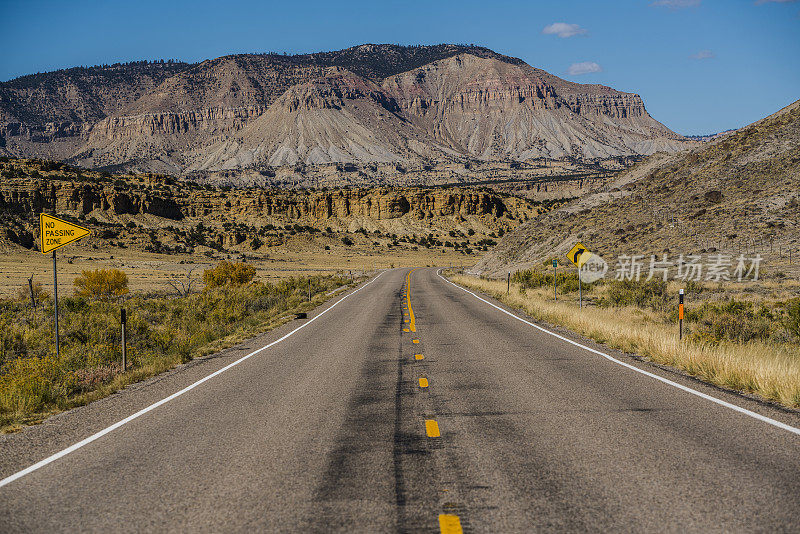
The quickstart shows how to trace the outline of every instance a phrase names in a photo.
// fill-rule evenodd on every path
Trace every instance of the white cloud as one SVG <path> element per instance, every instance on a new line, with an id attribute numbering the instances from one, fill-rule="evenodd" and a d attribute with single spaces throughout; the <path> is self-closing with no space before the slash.
<path id="1" fill-rule="evenodd" d="M 562 38 L 566 38 L 587 33 L 587 30 L 576 24 L 572 24 L 561 22 L 555 22 L 545 27 L 542 31 L 543 34 L 550 35 L 554 34 Z"/>
<path id="2" fill-rule="evenodd" d="M 682 8 L 695 7 L 700 5 L 702 0 L 655 0 L 649 5 L 654 6 L 658 6 L 667 7 L 671 9 L 678 9 Z"/>
<path id="3" fill-rule="evenodd" d="M 598 63 L 592 62 L 579 62 L 571 65 L 567 70 L 567 75 L 581 75 L 591 73 L 595 73 L 602 72 L 602 68 Z"/>
<path id="4" fill-rule="evenodd" d="M 794 2 L 797 0 L 756 0 L 754 4 L 759 5 L 767 3 L 787 3 Z"/>
<path id="5" fill-rule="evenodd" d="M 697 53 L 690 55 L 690 59 L 698 60 L 711 59 L 716 57 L 713 51 L 705 49 L 697 52 Z"/>

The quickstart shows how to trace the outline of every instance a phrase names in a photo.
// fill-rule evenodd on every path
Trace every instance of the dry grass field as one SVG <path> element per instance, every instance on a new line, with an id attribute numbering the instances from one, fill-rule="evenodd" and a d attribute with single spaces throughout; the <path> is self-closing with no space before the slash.
<path id="1" fill-rule="evenodd" d="M 338 274 L 346 276 L 388 268 L 427 265 L 460 266 L 474 263 L 480 257 L 477 253 L 468 257 L 450 250 L 432 249 L 386 251 L 376 252 L 363 247 L 348 249 L 344 247 L 328 251 L 306 246 L 291 250 L 286 247 L 276 247 L 267 254 L 254 252 L 246 255 L 246 261 L 257 269 L 257 278 L 264 281 L 274 281 L 290 277 L 320 274 Z M 172 279 L 199 278 L 204 270 L 224 259 L 241 260 L 241 255 L 218 255 L 212 259 L 201 254 L 157 254 L 128 249 L 112 248 L 107 252 L 68 246 L 58 252 L 59 296 L 67 296 L 73 293 L 73 281 L 84 269 L 117 268 L 129 275 L 131 292 L 172 292 L 168 282 Z M 21 289 L 27 290 L 29 277 L 43 284 L 46 290 L 52 290 L 52 256 L 19 248 L 0 255 L 0 297 L 15 297 Z"/>
<path id="2" fill-rule="evenodd" d="M 454 273 L 449 279 L 461 285 L 490 295 L 538 320 L 565 327 L 598 342 L 660 364 L 670 366 L 709 383 L 794 408 L 800 407 L 800 309 L 796 299 L 800 286 L 797 282 L 748 283 L 725 288 L 719 286 L 697 287 L 687 300 L 686 333 L 682 341 L 678 337 L 676 300 L 670 298 L 665 301 L 658 295 L 650 294 L 646 304 L 634 302 L 635 298 L 625 298 L 614 283 L 589 286 L 584 291 L 584 308 L 579 310 L 576 291 L 560 292 L 558 301 L 554 303 L 552 285 L 526 287 L 520 283 L 514 283 L 508 295 L 506 280 L 494 280 Z M 677 296 L 678 286 L 672 283 L 663 288 L 666 295 Z"/>

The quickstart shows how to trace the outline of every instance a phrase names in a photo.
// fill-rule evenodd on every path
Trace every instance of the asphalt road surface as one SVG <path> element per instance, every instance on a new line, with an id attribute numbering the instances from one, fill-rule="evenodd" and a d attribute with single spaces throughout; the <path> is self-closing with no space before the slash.
<path id="1" fill-rule="evenodd" d="M 0 532 L 104 531 L 423 532 L 639 531 L 646 532 L 800 532 L 800 418 L 796 413 L 779 410 L 606 350 L 567 332 L 559 334 L 612 356 L 616 361 L 543 332 L 442 279 L 434 269 L 387 271 L 368 284 L 275 331 L 14 434 L 0 438 Z M 678 385 L 721 400 L 723 405 L 686 391 Z M 410 278 L 410 310 L 404 292 Z M 45 459 L 43 466 L 20 472 Z"/>

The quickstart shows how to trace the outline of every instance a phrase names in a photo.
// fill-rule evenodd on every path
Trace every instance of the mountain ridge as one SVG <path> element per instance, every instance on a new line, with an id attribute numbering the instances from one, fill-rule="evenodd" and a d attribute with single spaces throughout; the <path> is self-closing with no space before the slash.
<path id="1" fill-rule="evenodd" d="M 174 174 L 293 164 L 400 162 L 423 166 L 427 161 L 502 160 L 523 161 L 536 158 L 567 158 L 592 159 L 681 150 L 687 141 L 651 118 L 639 96 L 596 84 L 584 85 L 566 81 L 517 59 L 478 46 L 442 45 L 409 47 L 366 44 L 338 51 L 293 56 L 242 54 L 229 55 L 196 63 L 161 63 L 81 69 L 17 79 L 0 84 L 0 152 L 13 156 L 48 157 L 91 168 L 117 167 Z M 339 98 L 339 104 L 327 108 L 323 98 L 312 98 L 330 116 L 340 127 L 310 135 L 300 124 L 309 122 L 312 109 L 298 107 L 283 114 L 283 123 L 250 139 L 241 136 L 261 118 L 262 127 L 291 94 L 310 89 L 305 84 L 336 86 L 343 70 L 348 72 L 349 85 L 369 85 L 372 101 L 386 110 L 357 111 L 360 104 L 371 105 L 360 96 Z M 291 147 L 275 137 L 287 128 L 293 131 Z M 134 83 L 122 88 L 125 73 L 115 72 L 127 68 Z M 436 81 L 436 87 L 423 81 L 425 76 Z M 47 101 L 57 103 L 44 113 Z"/>

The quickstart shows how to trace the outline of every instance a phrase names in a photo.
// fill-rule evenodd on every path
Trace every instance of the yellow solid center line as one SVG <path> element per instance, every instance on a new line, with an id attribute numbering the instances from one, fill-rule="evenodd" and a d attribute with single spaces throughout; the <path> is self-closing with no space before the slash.
<path id="1" fill-rule="evenodd" d="M 407 328 L 403 328 L 403 332 L 409 332 L 409 329 Z"/>
<path id="2" fill-rule="evenodd" d="M 457 515 L 449 514 L 439 514 L 439 520 L 440 532 L 443 534 L 462 534 L 462 529 L 459 517 Z"/>
<path id="3" fill-rule="evenodd" d="M 416 360 L 420 360 L 424 359 L 424 355 L 422 354 L 415 354 L 415 358 Z"/>
<path id="4" fill-rule="evenodd" d="M 422 388 L 427 388 L 428 386 L 428 382 L 427 378 L 419 378 L 419 386 Z"/>
<path id="5" fill-rule="evenodd" d="M 416 332 L 415 323 L 415 317 L 411 303 L 411 289 L 410 291 L 411 283 L 411 274 L 417 269 L 413 269 L 408 272 L 407 276 L 406 287 L 406 297 L 410 319 L 409 323 L 409 327 L 411 332 Z"/>
<path id="6" fill-rule="evenodd" d="M 415 339 L 414 338 L 413 343 L 419 343 L 419 339 Z"/>
<path id="7" fill-rule="evenodd" d="M 440 437 L 440 432 L 438 424 L 435 420 L 429 419 L 425 420 L 425 424 L 427 436 L 432 438 L 436 437 Z"/>

